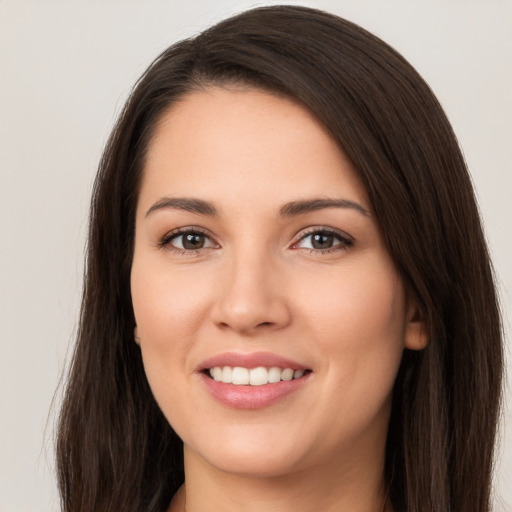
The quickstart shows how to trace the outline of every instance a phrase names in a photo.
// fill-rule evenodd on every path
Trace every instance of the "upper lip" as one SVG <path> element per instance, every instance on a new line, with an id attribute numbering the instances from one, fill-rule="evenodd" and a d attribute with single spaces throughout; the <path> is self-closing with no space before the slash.
<path id="1" fill-rule="evenodd" d="M 269 367 L 289 368 L 296 370 L 306 370 L 310 368 L 290 359 L 268 352 L 241 353 L 235 352 L 228 352 L 213 356 L 207 359 L 200 364 L 197 371 L 201 372 L 210 368 L 227 366 L 234 367 L 254 368 L 259 367 Z"/>

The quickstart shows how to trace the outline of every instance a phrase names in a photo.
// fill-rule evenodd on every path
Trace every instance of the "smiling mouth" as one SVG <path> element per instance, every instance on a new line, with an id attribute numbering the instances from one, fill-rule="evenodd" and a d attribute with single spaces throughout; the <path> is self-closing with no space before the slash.
<path id="1" fill-rule="evenodd" d="M 299 369 L 295 370 L 291 368 L 267 367 L 246 368 L 237 366 L 233 367 L 229 366 L 215 366 L 204 370 L 205 375 L 218 382 L 240 386 L 260 386 L 268 384 L 274 384 L 285 381 L 297 380 L 311 372 L 311 370 L 305 369 Z"/>

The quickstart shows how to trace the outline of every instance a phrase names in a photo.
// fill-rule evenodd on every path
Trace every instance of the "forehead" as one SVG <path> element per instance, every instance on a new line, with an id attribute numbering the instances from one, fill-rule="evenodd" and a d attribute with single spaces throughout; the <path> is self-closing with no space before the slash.
<path id="1" fill-rule="evenodd" d="M 191 92 L 170 108 L 161 118 L 149 146 L 143 176 L 140 201 L 145 202 L 164 195 L 203 195 L 205 199 L 225 202 L 234 201 L 257 204 L 278 203 L 315 196 L 341 196 L 358 200 L 369 207 L 364 188 L 348 159 L 321 122 L 307 109 L 292 99 L 255 89 L 211 87 L 205 90 Z"/>

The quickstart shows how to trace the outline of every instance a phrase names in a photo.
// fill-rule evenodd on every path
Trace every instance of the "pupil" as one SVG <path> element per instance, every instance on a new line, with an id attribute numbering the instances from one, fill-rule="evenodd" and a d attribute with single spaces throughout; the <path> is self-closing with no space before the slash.
<path id="1" fill-rule="evenodd" d="M 195 234 L 191 233 L 193 234 L 188 234 L 183 237 L 183 247 L 186 249 L 198 249 L 203 247 L 204 243 L 204 235 L 200 234 Z"/>
<path id="2" fill-rule="evenodd" d="M 313 239 L 312 244 L 315 249 L 321 249 L 330 248 L 332 245 L 333 239 L 333 235 L 327 234 L 318 234 L 318 233 L 313 236 Z"/>

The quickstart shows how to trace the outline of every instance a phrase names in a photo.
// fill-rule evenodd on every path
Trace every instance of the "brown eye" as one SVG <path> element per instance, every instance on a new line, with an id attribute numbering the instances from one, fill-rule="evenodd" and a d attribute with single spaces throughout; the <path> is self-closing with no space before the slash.
<path id="1" fill-rule="evenodd" d="M 182 248 L 192 250 L 203 248 L 205 244 L 205 237 L 203 234 L 195 233 L 190 233 L 185 235 L 181 235 L 182 239 Z"/>
<path id="2" fill-rule="evenodd" d="M 326 230 L 317 230 L 309 233 L 302 237 L 302 238 L 296 245 L 297 248 L 305 249 L 313 251 L 324 252 L 328 252 L 332 250 L 344 249 L 351 246 L 353 242 L 348 236 L 344 236 L 340 233 Z"/>
<path id="3" fill-rule="evenodd" d="M 218 247 L 207 235 L 201 232 L 193 230 L 184 230 L 176 233 L 171 233 L 165 236 L 159 245 L 162 247 L 166 247 L 171 250 L 186 251 L 195 251 L 203 249 L 213 248 Z"/>
<path id="4" fill-rule="evenodd" d="M 311 236 L 311 244 L 314 249 L 325 249 L 333 247 L 334 237 L 332 234 L 320 233 L 316 233 Z"/>

